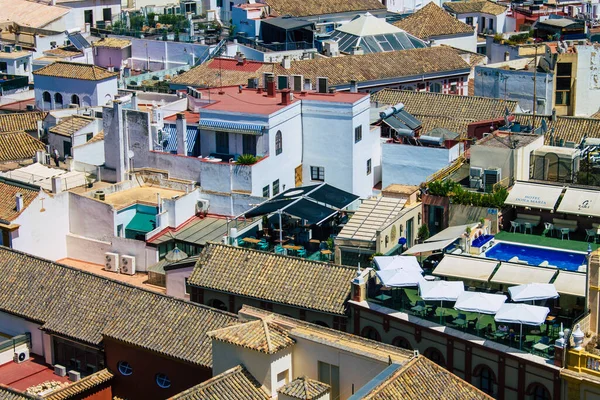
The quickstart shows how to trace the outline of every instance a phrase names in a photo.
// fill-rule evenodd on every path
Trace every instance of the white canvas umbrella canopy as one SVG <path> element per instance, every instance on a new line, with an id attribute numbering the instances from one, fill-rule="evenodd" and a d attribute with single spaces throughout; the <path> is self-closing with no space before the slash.
<path id="1" fill-rule="evenodd" d="M 419 282 L 423 281 L 424 279 L 421 272 L 409 267 L 408 268 L 388 269 L 390 270 L 377 271 L 376 273 L 378 277 L 381 281 L 384 286 L 391 287 L 405 287 L 418 286 Z"/>
<path id="2" fill-rule="evenodd" d="M 478 313 L 478 321 L 481 314 L 495 314 L 505 302 L 508 298 L 504 295 L 492 294 L 477 292 L 464 292 L 458 297 L 454 308 L 461 311 L 472 312 Z"/>
<path id="3" fill-rule="evenodd" d="M 428 301 L 440 301 L 441 308 L 443 308 L 443 301 L 456 301 L 459 296 L 464 292 L 464 283 L 461 281 L 426 281 L 424 280 L 419 283 L 419 292 L 421 299 Z M 443 311 L 440 314 L 440 324 L 442 323 Z"/>
<path id="4" fill-rule="evenodd" d="M 560 297 L 553 284 L 533 283 L 510 287 L 508 289 L 512 300 L 516 302 L 522 302 L 556 298 Z"/>
<path id="5" fill-rule="evenodd" d="M 374 261 L 379 270 L 385 270 L 403 268 L 411 268 L 417 270 L 421 273 L 423 271 L 417 260 L 417 256 L 374 256 Z"/>
<path id="6" fill-rule="evenodd" d="M 520 324 L 520 349 L 522 345 L 522 324 L 538 326 L 545 322 L 547 316 L 550 311 L 547 307 L 543 307 L 524 304 L 510 303 L 506 303 L 497 311 L 494 321 L 508 323 L 516 323 Z"/>

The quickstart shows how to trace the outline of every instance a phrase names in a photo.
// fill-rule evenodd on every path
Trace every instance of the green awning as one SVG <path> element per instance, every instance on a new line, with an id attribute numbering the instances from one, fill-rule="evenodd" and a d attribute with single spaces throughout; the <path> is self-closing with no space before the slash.
<path id="1" fill-rule="evenodd" d="M 133 218 L 130 223 L 126 226 L 126 230 L 148 233 L 156 228 L 156 216 L 152 214 L 147 214 L 138 212 Z"/>

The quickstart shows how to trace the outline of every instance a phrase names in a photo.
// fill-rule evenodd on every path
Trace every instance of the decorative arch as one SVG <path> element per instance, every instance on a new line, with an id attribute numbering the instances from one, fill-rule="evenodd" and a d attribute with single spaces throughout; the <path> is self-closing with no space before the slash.
<path id="1" fill-rule="evenodd" d="M 55 105 L 55 106 L 59 105 L 62 106 L 63 104 L 63 97 L 61 93 L 55 93 L 54 97 Z"/>
<path id="2" fill-rule="evenodd" d="M 410 343 L 406 338 L 401 336 L 398 336 L 393 339 L 392 344 L 394 346 L 410 350 L 413 350 L 413 346 Z"/>
<path id="3" fill-rule="evenodd" d="M 424 355 L 426 357 L 435 363 L 444 368 L 446 368 L 446 363 L 445 358 L 441 351 L 436 348 L 432 347 L 430 347 L 425 350 Z"/>
<path id="4" fill-rule="evenodd" d="M 374 328 L 370 326 L 365 326 L 367 327 L 364 327 L 361 333 L 361 336 L 369 339 L 381 342 L 381 337 L 378 331 Z"/>
<path id="5" fill-rule="evenodd" d="M 476 382 L 474 382 L 479 389 L 488 394 L 492 395 L 494 391 L 494 386 L 497 382 L 496 376 L 492 369 L 488 366 L 484 364 L 479 364 L 474 370 L 472 375 L 478 378 Z"/>
<path id="6" fill-rule="evenodd" d="M 84 96 L 82 100 L 82 104 L 80 104 L 84 107 L 88 107 L 92 106 L 92 101 L 90 97 L 91 96 Z"/>
<path id="7" fill-rule="evenodd" d="M 71 97 L 71 104 L 76 104 L 76 105 L 80 106 L 80 99 L 78 95 L 74 94 Z"/>
<path id="8" fill-rule="evenodd" d="M 279 130 L 278 130 L 275 136 L 275 141 L 276 155 L 278 155 L 282 153 L 282 132 Z"/>
<path id="9" fill-rule="evenodd" d="M 46 102 L 50 103 L 52 101 L 52 97 L 48 91 L 44 91 L 42 97 L 43 97 L 43 101 Z"/>
<path id="10" fill-rule="evenodd" d="M 528 386 L 526 390 L 526 394 L 530 400 L 553 400 L 549 390 L 545 386 L 538 382 L 533 382 Z"/>
<path id="11" fill-rule="evenodd" d="M 228 311 L 228 308 L 224 302 L 218 299 L 210 299 L 207 304 L 208 306 L 224 311 Z"/>

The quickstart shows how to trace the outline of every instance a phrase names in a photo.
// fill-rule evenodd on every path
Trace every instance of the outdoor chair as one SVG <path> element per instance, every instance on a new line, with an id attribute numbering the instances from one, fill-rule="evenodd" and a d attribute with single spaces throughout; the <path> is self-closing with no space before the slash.
<path id="1" fill-rule="evenodd" d="M 306 253 L 306 249 L 302 248 L 298 250 L 297 249 L 297 253 L 296 251 L 298 257 L 302 257 L 302 258 L 306 257 L 307 251 Z"/>
<path id="2" fill-rule="evenodd" d="M 561 236 L 561 240 L 564 240 L 565 236 L 567 237 L 567 240 L 570 240 L 570 232 L 569 228 L 561 228 L 560 230 Z"/>
<path id="3" fill-rule="evenodd" d="M 591 238 L 595 243 L 596 239 L 597 231 L 596 229 L 587 229 L 585 230 L 586 234 L 586 242 Z"/>
<path id="4" fill-rule="evenodd" d="M 243 239 L 242 238 L 238 238 L 237 241 L 238 246 L 243 247 L 245 246 L 245 243 Z"/>
<path id="5" fill-rule="evenodd" d="M 285 254 L 285 249 L 280 245 L 276 245 L 278 246 L 275 246 L 274 250 L 276 254 L 283 254 L 281 255 Z"/>
<path id="6" fill-rule="evenodd" d="M 545 228 L 543 232 L 543 236 L 547 236 L 548 233 L 550 233 L 550 236 L 553 236 L 554 226 L 552 223 L 547 222 L 543 224 Z"/>
<path id="7" fill-rule="evenodd" d="M 521 231 L 520 224 L 514 221 L 510 221 L 511 225 L 510 232 L 515 232 L 515 234 L 517 230 Z"/>
<path id="8" fill-rule="evenodd" d="M 533 234 L 532 231 L 532 224 L 528 222 L 526 222 L 522 225 L 524 225 L 524 233 L 527 234 L 527 230 L 529 229 L 529 233 L 532 234 Z"/>
<path id="9" fill-rule="evenodd" d="M 547 345 L 550 343 L 550 340 L 548 336 L 544 336 L 537 342 L 539 343 Z"/>
<path id="10" fill-rule="evenodd" d="M 268 250 L 269 244 L 266 240 L 262 240 L 257 244 L 257 248 L 264 251 Z"/>

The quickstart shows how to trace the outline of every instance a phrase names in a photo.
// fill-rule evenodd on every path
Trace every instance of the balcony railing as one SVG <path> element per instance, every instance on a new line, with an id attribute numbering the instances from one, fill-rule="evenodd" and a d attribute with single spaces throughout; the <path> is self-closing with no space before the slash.
<path id="1" fill-rule="evenodd" d="M 10 338 L 0 342 L 0 353 L 2 353 L 9 349 L 13 350 L 18 346 L 23 344 L 27 344 L 31 347 L 31 334 L 27 332 L 27 333 Z"/>

